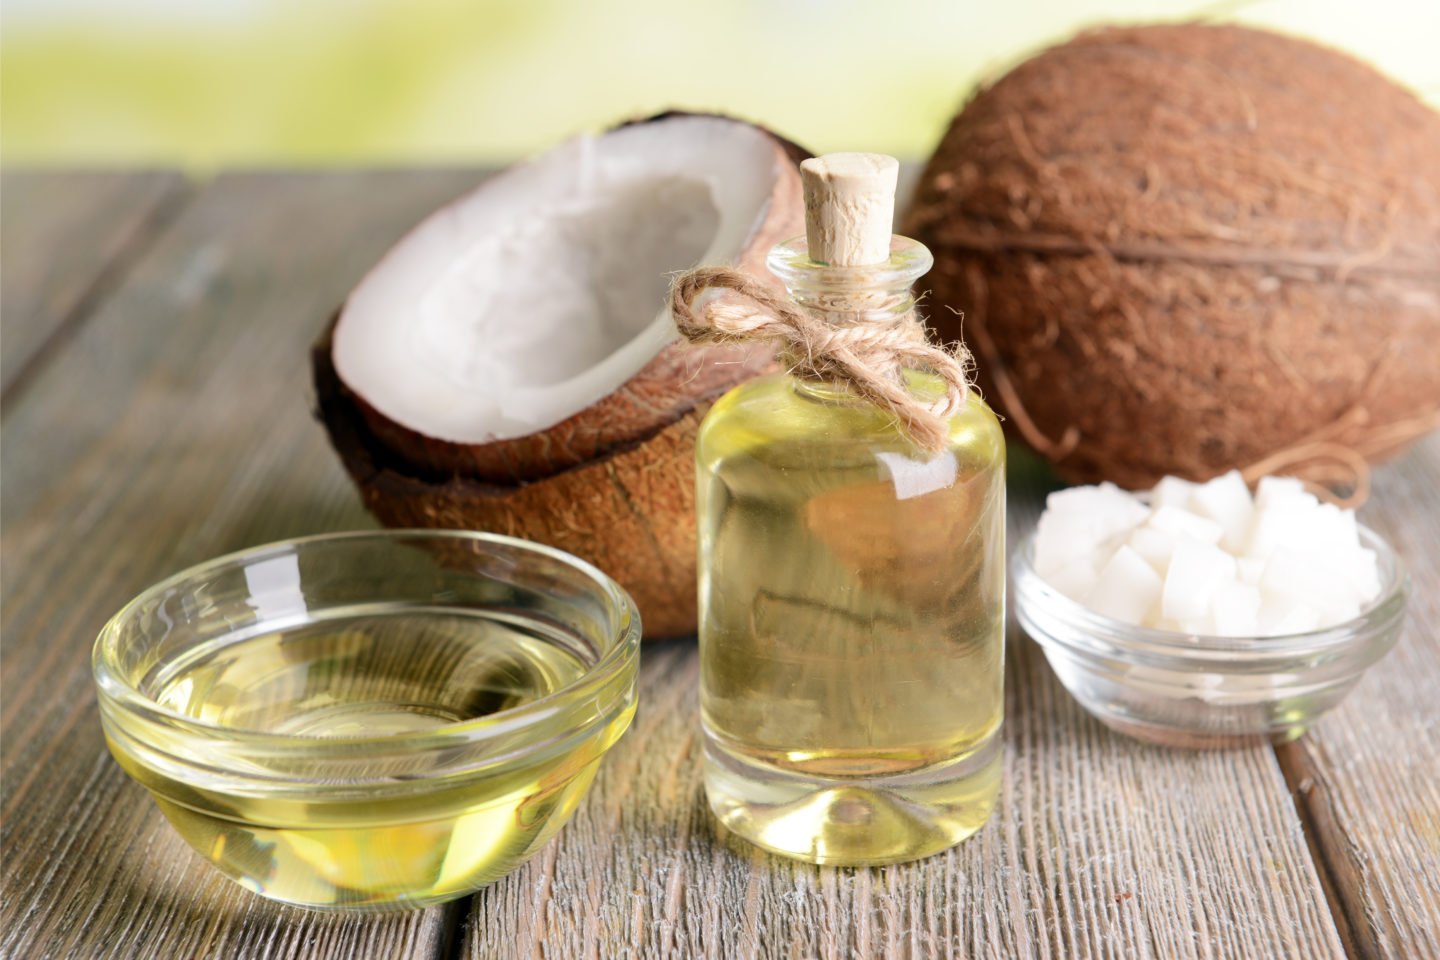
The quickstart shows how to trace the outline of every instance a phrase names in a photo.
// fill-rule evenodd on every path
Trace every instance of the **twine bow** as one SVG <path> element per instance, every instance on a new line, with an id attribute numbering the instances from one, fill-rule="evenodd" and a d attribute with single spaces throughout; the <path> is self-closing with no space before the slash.
<path id="1" fill-rule="evenodd" d="M 948 350 L 931 343 L 915 310 L 874 320 L 876 311 L 854 308 L 855 323 L 837 323 L 821 318 L 742 272 L 724 267 L 702 267 L 677 276 L 671 287 L 671 311 L 678 330 L 691 344 L 731 344 L 768 340 L 779 341 L 778 358 L 795 377 L 843 383 L 857 395 L 892 413 L 915 444 L 930 453 L 938 453 L 947 446 L 950 417 L 963 406 L 970 386 L 970 354 L 961 343 Z M 928 402 L 908 390 L 899 372 L 907 367 L 931 371 L 945 384 L 943 402 Z M 744 302 L 712 301 L 697 309 L 696 301 L 706 290 L 728 290 Z M 840 303 L 835 312 L 842 316 L 846 309 Z"/>

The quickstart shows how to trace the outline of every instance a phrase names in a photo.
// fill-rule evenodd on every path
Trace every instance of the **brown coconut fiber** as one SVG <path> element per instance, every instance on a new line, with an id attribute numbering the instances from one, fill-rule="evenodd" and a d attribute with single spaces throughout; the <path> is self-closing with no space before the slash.
<path id="1" fill-rule="evenodd" d="M 946 339 L 964 336 L 978 355 L 980 384 L 1018 430 L 1070 480 L 1146 487 L 1169 473 L 1201 480 L 1229 469 L 1298 473 L 1314 481 L 1363 487 L 1365 464 L 1394 453 L 1440 422 L 1440 116 L 1367 65 L 1316 44 L 1251 29 L 1187 24 L 1098 30 L 1043 52 L 977 94 L 954 121 L 926 169 L 903 230 L 933 249 L 931 322 Z"/>
<path id="2" fill-rule="evenodd" d="M 483 530 L 547 543 L 596 563 L 630 592 L 640 608 L 646 637 L 666 637 L 695 630 L 695 540 L 693 486 L 693 437 L 708 404 L 692 408 L 642 442 L 609 451 L 595 459 L 564 469 L 537 483 L 492 482 L 466 475 L 424 476 L 368 432 L 357 398 L 335 374 L 328 333 L 312 349 L 312 367 L 320 418 L 367 508 L 386 527 Z"/>

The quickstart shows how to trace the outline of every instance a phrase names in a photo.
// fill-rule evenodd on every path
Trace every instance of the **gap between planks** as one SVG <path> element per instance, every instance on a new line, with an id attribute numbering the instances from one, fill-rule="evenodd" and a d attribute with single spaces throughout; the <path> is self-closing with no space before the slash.
<path id="1" fill-rule="evenodd" d="M 1305 738 L 1273 747 L 1280 771 L 1290 789 L 1296 812 L 1346 956 L 1355 960 L 1375 960 L 1383 955 L 1372 929 L 1364 920 L 1364 907 L 1357 897 L 1362 879 L 1353 859 L 1344 856 L 1340 846 L 1347 842 Z"/>
<path id="2" fill-rule="evenodd" d="M 465 951 L 465 927 L 471 911 L 471 901 L 475 894 L 471 893 L 461 898 L 439 905 L 442 912 L 440 936 L 434 954 L 435 960 L 460 960 Z"/>

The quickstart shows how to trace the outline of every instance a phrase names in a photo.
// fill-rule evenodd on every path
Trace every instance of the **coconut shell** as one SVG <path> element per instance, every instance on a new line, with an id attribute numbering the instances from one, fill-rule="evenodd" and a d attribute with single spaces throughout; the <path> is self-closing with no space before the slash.
<path id="1" fill-rule="evenodd" d="M 717 346 L 700 349 L 677 340 L 666 347 L 619 389 L 596 404 L 544 430 L 527 435 L 481 444 L 458 444 L 423 435 L 389 419 L 357 395 L 356 410 L 364 418 L 368 431 L 413 474 L 431 477 L 464 476 L 502 484 L 538 480 L 645 441 L 701 403 L 708 404 L 737 384 L 773 368 L 773 348 L 766 346 Z M 735 265 L 783 292 L 783 285 L 767 269 L 764 262 L 772 246 L 804 232 L 803 198 L 797 165 L 809 155 L 803 148 L 766 130 L 774 143 L 782 174 L 776 183 L 766 215 Z M 701 114 L 671 111 L 624 123 L 621 127 Z"/>
<path id="2" fill-rule="evenodd" d="M 630 592 L 640 610 L 647 639 L 693 633 L 696 627 L 696 526 L 694 514 L 694 438 L 700 422 L 713 401 L 739 383 L 774 369 L 773 351 L 766 346 L 696 348 L 677 341 L 667 346 L 614 393 L 550 428 L 529 435 L 480 445 L 455 444 L 424 436 L 391 421 L 345 385 L 336 374 L 331 353 L 333 322 L 314 347 L 312 361 L 320 417 L 369 510 L 386 526 L 473 529 L 523 537 L 574 553 L 608 573 Z M 771 247 L 804 231 L 803 201 L 797 164 L 805 151 L 774 135 L 778 177 L 763 219 L 735 264 L 776 288 L 784 289 L 763 264 Z"/>
<path id="3" fill-rule="evenodd" d="M 334 372 L 329 333 L 313 347 L 312 362 L 320 417 L 368 509 L 385 526 L 400 528 L 472 529 L 500 533 L 546 543 L 591 561 L 626 587 L 639 606 L 647 638 L 693 633 L 696 618 L 693 442 L 707 404 L 694 406 L 642 443 L 603 456 L 532 483 L 492 483 L 464 475 L 434 480 L 417 476 L 376 442 L 356 406 L 356 398 Z"/>
<path id="4" fill-rule="evenodd" d="M 537 481 L 645 441 L 701 404 L 707 405 L 741 381 L 773 369 L 773 350 L 765 347 L 718 347 L 699 350 L 677 342 L 667 346 L 616 392 L 550 428 L 524 436 L 477 445 L 459 444 L 428 437 L 394 422 L 352 392 L 356 413 L 362 417 L 369 432 L 409 474 L 434 478 L 465 476 L 500 485 Z"/>
<path id="5" fill-rule="evenodd" d="M 964 336 L 977 353 L 982 389 L 1069 480 L 1146 487 L 1168 473 L 1202 480 L 1231 468 L 1296 472 L 1322 482 L 1348 475 L 1440 424 L 1440 116 L 1367 65 L 1314 43 L 1241 27 L 1184 25 L 1097 30 L 1041 53 L 978 93 L 953 122 L 923 175 L 903 229 L 933 249 L 931 322 L 946 339 Z"/>

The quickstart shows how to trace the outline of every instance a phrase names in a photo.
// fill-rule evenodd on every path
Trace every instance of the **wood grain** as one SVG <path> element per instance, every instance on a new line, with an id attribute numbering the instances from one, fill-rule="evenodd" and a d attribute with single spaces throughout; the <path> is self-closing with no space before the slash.
<path id="1" fill-rule="evenodd" d="M 1328 872 L 1359 957 L 1440 957 L 1440 715 L 1435 692 L 1440 689 L 1440 434 L 1432 434 L 1404 459 L 1375 473 L 1373 495 L 1361 516 L 1406 558 L 1413 578 L 1408 621 L 1398 648 L 1367 674 L 1348 699 L 1319 722 L 1308 737 L 1279 751 L 1309 825 L 1314 845 Z"/>
<path id="2" fill-rule="evenodd" d="M 693 642 L 644 650 L 642 706 L 634 728 L 613 751 L 587 804 L 553 845 L 520 871 L 477 895 L 465 931 L 469 957 L 524 956 L 567 958 L 664 957 L 1338 957 L 1344 953 L 1285 783 L 1271 750 L 1195 753 L 1147 747 L 1109 732 L 1080 709 L 1059 686 L 1035 645 L 1012 627 L 1009 640 L 1006 778 L 1001 808 L 988 828 L 958 848 L 921 863 L 878 869 L 822 869 L 784 861 L 719 834 L 702 798 L 696 694 L 698 667 Z M 1018 458 L 1011 480 L 1012 539 L 1034 522 L 1046 475 Z"/>
<path id="3" fill-rule="evenodd" d="M 25 371 L 56 338 L 108 290 L 182 201 L 187 186 L 178 174 L 163 172 L 135 173 L 102 172 L 38 173 L 8 170 L 0 176 L 0 257 L 3 261 L 3 281 L 0 285 L 0 389 L 8 395 Z"/>
<path id="4" fill-rule="evenodd" d="M 362 272 L 418 218 L 478 179 L 474 173 L 225 177 L 202 191 L 5 415 L 3 458 L 5 530 L 0 549 L 3 731 L 3 902 L 0 906 L 0 957 L 401 957 L 438 955 L 444 938 L 444 909 L 375 919 L 306 913 L 263 901 L 221 878 L 178 840 L 146 797 L 110 760 L 100 735 L 88 665 L 89 646 L 106 618 L 149 582 L 188 565 L 237 548 L 290 535 L 369 524 L 310 412 L 307 346 Z"/>

